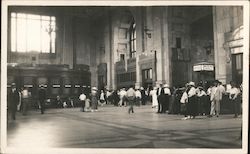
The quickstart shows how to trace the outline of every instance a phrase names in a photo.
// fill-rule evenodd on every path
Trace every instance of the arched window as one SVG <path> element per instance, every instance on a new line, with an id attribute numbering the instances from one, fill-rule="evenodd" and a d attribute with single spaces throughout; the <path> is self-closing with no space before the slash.
<path id="1" fill-rule="evenodd" d="M 136 55 L 136 24 L 134 20 L 133 18 L 133 20 L 130 27 L 129 31 L 130 43 L 130 58 L 134 58 Z"/>

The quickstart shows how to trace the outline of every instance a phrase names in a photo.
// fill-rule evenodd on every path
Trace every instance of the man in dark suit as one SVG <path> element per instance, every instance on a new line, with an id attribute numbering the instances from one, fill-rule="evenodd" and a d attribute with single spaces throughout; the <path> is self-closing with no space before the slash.
<path id="1" fill-rule="evenodd" d="M 140 88 L 142 99 L 141 97 L 142 105 L 144 105 L 146 104 L 146 96 L 145 91 L 143 87 Z"/>
<path id="2" fill-rule="evenodd" d="M 16 118 L 17 105 L 18 105 L 20 101 L 20 96 L 18 90 L 17 92 L 16 84 L 14 83 L 12 83 L 11 88 L 12 88 L 11 91 L 8 96 L 8 109 L 11 115 L 11 117 L 14 121 Z"/>
<path id="3" fill-rule="evenodd" d="M 157 90 L 157 94 L 158 104 L 158 112 L 156 113 L 162 113 L 163 109 L 162 103 L 163 105 L 164 101 L 164 89 L 162 88 L 162 84 L 159 84 L 159 86 Z"/>
<path id="4" fill-rule="evenodd" d="M 46 87 L 42 84 L 40 87 L 38 94 L 40 104 L 41 114 L 44 114 L 45 106 L 46 92 L 45 88 L 43 87 Z"/>

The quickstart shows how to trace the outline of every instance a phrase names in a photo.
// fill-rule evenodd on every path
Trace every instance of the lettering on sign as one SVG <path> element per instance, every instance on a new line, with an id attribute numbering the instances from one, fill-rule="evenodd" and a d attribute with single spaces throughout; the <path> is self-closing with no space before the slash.
<path id="1" fill-rule="evenodd" d="M 194 65 L 193 67 L 193 71 L 214 71 L 214 66 L 212 65 Z"/>

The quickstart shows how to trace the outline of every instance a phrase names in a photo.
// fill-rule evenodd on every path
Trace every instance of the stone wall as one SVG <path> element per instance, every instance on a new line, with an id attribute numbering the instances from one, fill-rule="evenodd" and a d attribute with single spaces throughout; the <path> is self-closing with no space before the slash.
<path id="1" fill-rule="evenodd" d="M 227 38 L 231 36 L 225 34 L 231 33 L 231 34 L 236 30 L 243 26 L 243 8 L 239 6 L 215 6 L 217 7 L 213 7 L 213 14 L 214 34 L 214 50 L 215 56 L 214 54 L 215 64 L 215 78 L 221 81 L 225 84 L 230 82 L 232 79 L 232 66 L 231 53 L 230 48 L 229 48 L 223 45 L 230 39 Z M 243 44 L 239 44 L 240 47 Z"/>

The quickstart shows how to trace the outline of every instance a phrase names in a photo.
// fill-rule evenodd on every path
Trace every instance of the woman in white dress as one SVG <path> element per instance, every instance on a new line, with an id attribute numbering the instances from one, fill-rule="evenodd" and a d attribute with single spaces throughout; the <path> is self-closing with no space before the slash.
<path id="1" fill-rule="evenodd" d="M 158 104 L 157 95 L 157 88 L 155 87 L 154 86 L 153 90 L 150 91 L 150 95 L 152 96 L 152 108 L 157 108 Z"/>

